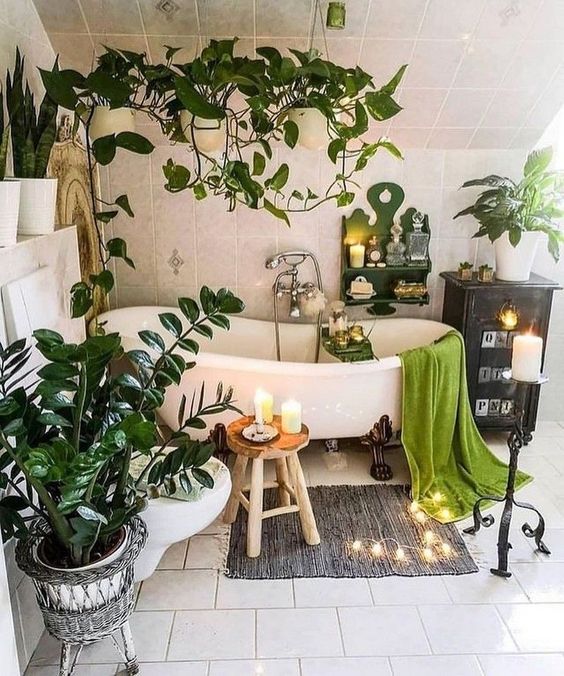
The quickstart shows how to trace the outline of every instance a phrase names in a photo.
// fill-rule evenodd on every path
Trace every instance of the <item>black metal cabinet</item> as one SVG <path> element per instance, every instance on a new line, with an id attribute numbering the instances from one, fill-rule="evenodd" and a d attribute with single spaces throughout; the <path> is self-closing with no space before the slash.
<path id="1" fill-rule="evenodd" d="M 511 430 L 515 417 L 516 385 L 502 379 L 501 372 L 510 366 L 513 336 L 531 330 L 543 338 L 546 347 L 553 293 L 561 287 L 555 282 L 533 274 L 528 282 L 504 282 L 495 280 L 491 283 L 480 283 L 475 276 L 471 281 L 462 281 L 455 272 L 442 272 L 441 276 L 445 281 L 442 321 L 456 328 L 464 337 L 466 349 L 468 389 L 471 406 L 478 427 L 483 430 Z M 529 439 L 535 428 L 539 397 L 539 386 L 529 387 L 524 413 L 523 428 Z M 506 302 L 511 302 L 518 311 L 519 319 L 517 326 L 512 330 L 503 327 L 497 314 Z"/>

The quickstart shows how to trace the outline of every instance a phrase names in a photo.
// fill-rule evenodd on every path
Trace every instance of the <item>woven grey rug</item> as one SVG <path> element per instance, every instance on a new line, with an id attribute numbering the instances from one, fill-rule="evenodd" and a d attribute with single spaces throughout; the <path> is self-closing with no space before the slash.
<path id="1" fill-rule="evenodd" d="M 261 556 L 253 559 L 246 557 L 246 511 L 241 507 L 236 521 L 232 526 L 225 573 L 228 577 L 243 579 L 279 579 L 309 577 L 331 577 L 342 578 L 400 576 L 458 575 L 476 572 L 478 569 L 455 525 L 442 525 L 428 519 L 425 525 L 418 524 L 409 512 L 410 501 L 404 489 L 397 485 L 363 485 L 359 486 L 321 486 L 308 489 L 322 544 L 316 546 L 307 546 L 302 538 L 298 514 L 294 513 L 263 520 Z M 441 555 L 438 541 L 433 547 L 433 561 L 425 561 L 422 551 L 425 535 L 431 529 L 438 537 L 440 542 L 448 543 L 451 549 L 450 556 Z M 385 555 L 377 557 L 370 550 L 368 539 L 379 540 L 394 538 L 405 551 L 405 561 L 398 561 L 395 555 L 396 547 L 392 541 L 384 543 Z M 276 506 L 276 488 L 265 491 L 264 510 Z M 352 543 L 357 539 L 367 541 L 360 551 L 353 550 Z"/>

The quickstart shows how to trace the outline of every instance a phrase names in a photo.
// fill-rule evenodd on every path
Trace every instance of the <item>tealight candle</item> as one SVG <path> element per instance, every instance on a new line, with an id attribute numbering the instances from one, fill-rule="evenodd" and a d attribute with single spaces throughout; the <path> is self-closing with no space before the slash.
<path id="1" fill-rule="evenodd" d="M 297 434 L 301 432 L 302 423 L 301 419 L 302 415 L 302 408 L 300 403 L 296 401 L 291 400 L 283 403 L 281 409 L 281 424 L 282 432 L 288 434 Z"/>
<path id="2" fill-rule="evenodd" d="M 259 388 L 256 392 L 254 397 L 255 419 L 256 423 L 260 425 L 265 424 L 270 424 L 273 419 L 273 395 Z"/>
<path id="3" fill-rule="evenodd" d="M 351 268 L 363 268 L 365 260 L 365 246 L 359 243 L 350 246 L 349 253 L 349 262 Z"/>
<path id="4" fill-rule="evenodd" d="M 541 373 L 541 368 L 543 344 L 542 338 L 531 334 L 517 335 L 513 341 L 512 366 L 512 379 L 527 382 L 535 382 L 539 380 Z"/>

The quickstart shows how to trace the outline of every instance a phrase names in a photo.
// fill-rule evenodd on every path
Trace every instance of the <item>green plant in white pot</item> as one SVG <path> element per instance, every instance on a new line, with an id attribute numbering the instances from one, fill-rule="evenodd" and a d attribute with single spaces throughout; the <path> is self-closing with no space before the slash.
<path id="1" fill-rule="evenodd" d="M 503 281 L 525 281 L 529 279 L 539 241 L 544 234 L 548 239 L 548 249 L 555 261 L 559 260 L 560 246 L 564 241 L 564 233 L 560 230 L 558 222 L 564 215 L 564 176 L 562 172 L 548 170 L 553 154 L 551 146 L 530 153 L 524 166 L 524 176 L 519 182 L 497 175 L 491 175 L 481 179 L 475 179 L 465 182 L 462 187 L 487 187 L 477 198 L 474 204 L 456 214 L 455 218 L 471 214 L 478 220 L 480 227 L 474 237 L 488 236 L 495 249 L 496 277 Z"/>
<path id="2" fill-rule="evenodd" d="M 16 242 L 20 196 L 20 182 L 5 180 L 9 138 L 9 123 L 4 117 L 3 92 L 0 87 L 0 247 L 10 246 Z"/>
<path id="3" fill-rule="evenodd" d="M 57 178 L 46 178 L 47 168 L 52 148 L 56 138 L 57 122 L 57 106 L 46 93 L 38 111 L 36 111 L 34 97 L 26 80 L 24 85 L 24 59 L 17 48 L 13 75 L 7 74 L 6 99 L 11 129 L 13 165 L 14 175 L 21 184 L 18 232 L 22 235 L 36 235 L 47 234 L 54 230 L 55 211 L 57 188 Z"/>

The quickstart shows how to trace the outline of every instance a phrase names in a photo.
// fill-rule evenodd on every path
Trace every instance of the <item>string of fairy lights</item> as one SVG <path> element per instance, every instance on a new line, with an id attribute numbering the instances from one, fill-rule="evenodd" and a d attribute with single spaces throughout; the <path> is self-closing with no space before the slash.
<path id="1" fill-rule="evenodd" d="M 350 546 L 353 553 L 368 553 L 377 559 L 387 557 L 403 563 L 409 561 L 409 552 L 414 552 L 426 562 L 429 563 L 454 557 L 456 554 L 449 543 L 441 539 L 436 532 L 429 528 L 423 532 L 421 544 L 417 546 L 409 546 L 401 543 L 393 537 L 388 537 L 377 540 L 372 538 L 355 539 Z M 422 510 L 418 502 L 413 500 L 408 508 L 408 512 L 418 524 L 425 525 L 430 517 Z M 432 502 L 437 508 L 433 516 L 439 516 L 446 521 L 450 516 L 450 510 L 440 504 L 444 501 L 444 497 L 439 491 L 432 496 Z"/>

